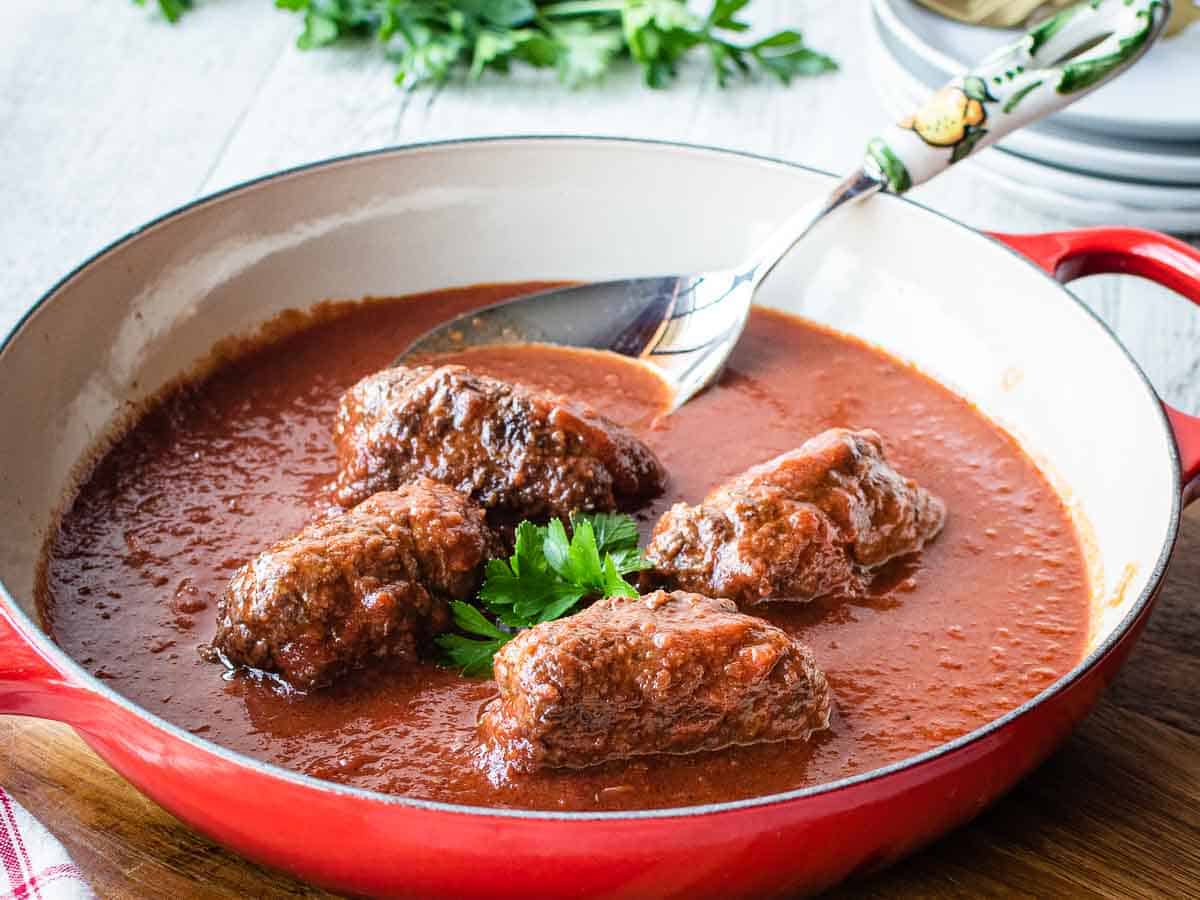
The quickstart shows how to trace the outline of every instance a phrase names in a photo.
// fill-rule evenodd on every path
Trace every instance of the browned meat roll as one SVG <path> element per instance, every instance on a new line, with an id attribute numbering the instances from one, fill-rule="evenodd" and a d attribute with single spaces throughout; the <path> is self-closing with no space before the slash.
<path id="1" fill-rule="evenodd" d="M 341 505 L 351 505 L 377 491 L 391 489 L 420 474 L 460 490 L 501 520 L 544 519 L 580 511 L 608 511 L 637 504 L 663 490 L 665 471 L 651 450 L 633 435 L 584 405 L 473 373 L 457 365 L 390 368 L 363 379 L 342 397 L 335 429 L 339 468 L 335 495 Z"/>
<path id="2" fill-rule="evenodd" d="M 478 586 L 485 561 L 499 551 L 482 511 L 455 490 L 425 478 L 394 491 L 378 493 L 334 519 L 312 525 L 282 540 L 239 569 L 220 598 L 214 648 L 230 662 L 276 674 L 295 689 L 308 690 L 329 684 L 342 674 L 374 660 L 415 658 L 432 636 L 450 627 L 448 600 L 468 598 Z"/>
<path id="3" fill-rule="evenodd" d="M 657 524 L 645 554 L 653 566 L 653 584 L 733 599 L 743 605 L 771 599 L 807 601 L 826 595 L 855 595 L 865 590 L 873 570 L 896 557 L 922 549 L 942 529 L 947 511 L 942 501 L 891 467 L 886 461 L 880 436 L 871 430 L 831 429 L 810 439 L 799 448 L 753 468 L 711 492 L 697 507 L 677 503 Z"/>
<path id="4" fill-rule="evenodd" d="M 495 775 L 559 767 L 576 768 L 647 754 L 682 754 L 766 741 L 801 740 L 828 726 L 831 702 L 828 686 L 809 649 L 782 630 L 757 617 L 739 613 L 734 603 L 686 593 L 658 591 L 640 598 L 608 598 L 571 617 L 541 624 L 518 635 L 495 655 L 495 673 L 500 695 L 485 708 L 479 728 Z"/>

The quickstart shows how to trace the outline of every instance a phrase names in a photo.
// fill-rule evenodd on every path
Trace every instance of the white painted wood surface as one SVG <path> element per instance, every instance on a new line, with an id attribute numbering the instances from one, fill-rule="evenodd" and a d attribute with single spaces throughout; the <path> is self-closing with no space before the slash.
<path id="1" fill-rule="evenodd" d="M 650 137 L 742 149 L 839 171 L 856 164 L 862 146 L 884 116 L 866 67 L 863 4 L 834 0 L 757 0 L 751 8 L 756 25 L 798 25 L 812 45 L 832 54 L 843 64 L 841 73 L 783 86 L 761 83 L 720 91 L 700 77 L 686 77 L 666 92 L 641 89 L 632 71 L 616 75 L 602 85 L 573 92 L 560 88 L 548 74 L 530 73 L 411 94 L 392 85 L 392 67 L 375 50 L 355 47 L 304 54 L 293 46 L 299 22 L 266 0 L 199 0 L 198 10 L 176 27 L 122 0 L 5 0 L 0 8 L 0 334 L 59 277 L 103 245 L 145 221 L 188 200 L 274 170 L 344 153 L 411 142 L 479 135 L 573 133 Z M 1167 400 L 1200 413 L 1200 313 L 1160 288 L 1127 278 L 1103 277 L 1076 284 L 1076 291 L 1114 327 Z M 1069 227 L 1074 223 L 1025 208 L 973 178 L 969 162 L 913 194 L 915 199 L 980 228 L 1029 231 Z"/>

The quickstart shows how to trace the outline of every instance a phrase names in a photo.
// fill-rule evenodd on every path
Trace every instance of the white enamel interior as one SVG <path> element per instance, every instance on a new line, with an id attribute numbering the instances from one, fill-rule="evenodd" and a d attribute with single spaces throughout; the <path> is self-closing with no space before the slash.
<path id="1" fill-rule="evenodd" d="M 402 294 L 476 282 L 603 278 L 711 268 L 734 263 L 799 203 L 831 186 L 830 177 L 768 161 L 698 149 L 628 142 L 548 139 L 434 145 L 345 160 L 233 191 L 159 223 L 103 254 L 60 286 L 0 353 L 0 580 L 25 611 L 32 610 L 36 560 L 77 461 L 128 408 L 195 364 L 223 337 L 246 333 L 285 308 L 303 308 L 324 299 Z M 1101 643 L 1146 588 L 1173 532 L 1176 483 L 1173 444 L 1156 401 L 1134 365 L 1100 324 L 1053 282 L 989 239 L 912 204 L 882 196 L 829 222 L 791 255 L 765 286 L 763 300 L 862 337 L 911 362 L 968 398 L 1012 432 L 1053 477 L 1094 542 L 1098 617 L 1092 643 Z"/>

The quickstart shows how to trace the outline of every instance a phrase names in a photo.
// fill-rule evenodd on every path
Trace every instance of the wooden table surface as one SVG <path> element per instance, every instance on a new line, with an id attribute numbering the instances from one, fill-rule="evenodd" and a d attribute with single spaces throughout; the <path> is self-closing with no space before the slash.
<path id="1" fill-rule="evenodd" d="M 247 178 L 322 157 L 407 142 L 487 134 L 554 133 L 614 134 L 703 143 L 783 157 L 835 171 L 850 167 L 883 115 L 866 67 L 862 4 L 836 0 L 755 0 L 751 8 L 756 25 L 800 25 L 811 43 L 841 60 L 839 74 L 784 87 L 762 83 L 718 92 L 693 70 L 670 92 L 645 92 L 628 73 L 581 92 L 567 92 L 541 76 L 491 79 L 473 87 L 405 95 L 391 85 L 389 63 L 358 48 L 303 54 L 293 46 L 297 23 L 266 0 L 200 0 L 197 12 L 176 29 L 122 0 L 60 0 L 44 3 L 0 1 L 0 286 L 0 334 L 59 276 L 118 235 L 174 206 Z M 863 884 L 844 889 L 844 896 L 1200 896 L 1200 516 L 1186 516 L 1184 537 L 1148 632 L 1118 682 L 1068 745 L 994 810 L 920 855 Z M 60 837 L 103 897 L 259 897 L 324 895 L 251 865 L 187 830 L 127 786 L 61 725 L 0 718 L 0 782 Z M 1081 282 L 1075 290 L 1112 325 L 1166 399 L 1200 413 L 1200 315 L 1155 286 L 1117 276 Z M 974 178 L 970 161 L 915 194 L 915 199 L 978 227 L 1021 232 L 1071 227 L 1072 221 L 1015 203 Z"/>

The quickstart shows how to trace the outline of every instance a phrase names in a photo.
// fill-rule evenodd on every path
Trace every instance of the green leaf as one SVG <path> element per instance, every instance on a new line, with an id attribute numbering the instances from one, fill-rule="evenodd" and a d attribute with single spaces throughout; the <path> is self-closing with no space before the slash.
<path id="1" fill-rule="evenodd" d="M 734 18 L 736 14 L 749 4 L 750 0 L 715 0 L 713 7 L 707 18 L 707 23 L 713 28 L 741 32 L 749 29 L 750 25 Z"/>
<path id="2" fill-rule="evenodd" d="M 687 10 L 686 4 L 673 0 L 630 0 L 625 6 L 622 22 L 623 31 L 630 55 L 638 62 L 642 64 L 645 82 L 652 88 L 665 88 L 676 74 L 677 62 L 689 51 L 703 41 L 707 23 L 699 20 Z"/>
<path id="3" fill-rule="evenodd" d="M 556 65 L 559 55 L 558 45 L 550 38 L 536 31 L 530 30 L 527 35 L 518 45 L 514 52 L 515 57 L 537 68 L 544 68 Z"/>
<path id="4" fill-rule="evenodd" d="M 548 524 L 544 538 L 542 550 L 546 562 L 550 569 L 564 579 L 570 579 L 568 558 L 569 560 L 570 542 L 567 537 L 565 529 L 561 520 L 555 519 Z"/>
<path id="5" fill-rule="evenodd" d="M 615 564 L 612 556 L 607 556 L 604 561 L 603 574 L 603 591 L 605 596 L 620 596 L 635 597 L 639 596 L 638 591 L 622 578 Z"/>
<path id="6" fill-rule="evenodd" d="M 481 75 L 485 67 L 504 60 L 517 46 L 518 42 L 513 33 L 490 30 L 481 31 L 475 41 L 473 61 L 470 71 L 470 77 L 477 78 Z"/>
<path id="7" fill-rule="evenodd" d="M 340 34 L 337 21 L 321 14 L 310 11 L 306 14 L 304 30 L 297 40 L 297 46 L 301 49 L 311 49 L 328 45 L 336 40 Z"/>
<path id="8" fill-rule="evenodd" d="M 618 571 L 623 575 L 645 570 L 651 567 L 651 563 L 643 556 L 637 546 L 613 552 L 606 555 L 606 559 L 612 560 Z"/>
<path id="9" fill-rule="evenodd" d="M 1061 30 L 1074 15 L 1082 9 L 1082 5 L 1071 5 L 1030 29 L 1027 33 L 1029 44 L 1028 53 L 1035 57 L 1042 47 L 1056 34 Z"/>
<path id="10" fill-rule="evenodd" d="M 525 567 L 531 571 L 542 571 L 548 568 L 543 548 L 547 530 L 545 526 L 538 526 L 526 520 L 521 522 L 516 529 L 513 555 L 510 559 L 510 564 L 514 572 L 521 572 L 522 560 Z"/>
<path id="11" fill-rule="evenodd" d="M 606 556 L 603 563 L 601 573 L 604 596 L 624 596 L 625 582 L 618 571 L 612 556 Z"/>
<path id="12" fill-rule="evenodd" d="M 419 26 L 411 28 L 415 41 L 396 58 L 399 65 L 396 78 L 397 84 L 415 86 L 427 83 L 443 83 L 465 53 L 467 46 L 466 39 L 460 34 L 450 32 L 437 36 Z"/>
<path id="13" fill-rule="evenodd" d="M 174 23 L 187 11 L 192 8 L 192 4 L 191 0 L 158 0 L 158 5 L 162 14 L 166 17 L 169 22 Z"/>
<path id="14" fill-rule="evenodd" d="M 488 621 L 477 608 L 461 601 L 454 601 L 450 605 L 453 620 L 455 625 L 462 630 L 468 633 L 503 641 L 507 641 L 510 636 Z"/>
<path id="15" fill-rule="evenodd" d="M 436 637 L 435 642 L 443 652 L 440 662 L 461 670 L 464 674 L 474 676 L 491 674 L 493 655 L 514 636 L 506 633 L 487 620 L 477 608 L 461 601 L 455 601 L 450 604 L 453 621 L 456 627 L 467 634 L 479 636 L 482 640 L 455 634 L 443 634 Z"/>
<path id="16" fill-rule="evenodd" d="M 557 26 L 550 32 L 557 45 L 556 63 L 561 81 L 572 88 L 599 78 L 609 67 L 623 45 L 621 31 L 616 28 L 598 28 L 585 22 L 573 22 Z"/>
<path id="17" fill-rule="evenodd" d="M 503 560 L 492 560 L 486 565 L 484 585 L 479 592 L 480 599 L 486 599 L 490 607 L 511 606 L 520 598 L 522 589 L 520 576 L 511 568 L 510 563 Z"/>
<path id="18" fill-rule="evenodd" d="M 441 634 L 434 639 L 443 652 L 441 662 L 445 665 L 458 669 L 465 675 L 474 677 L 490 675 L 492 671 L 494 654 L 506 643 L 498 640 L 475 640 L 454 634 Z"/>
<path id="19" fill-rule="evenodd" d="M 550 574 L 543 574 L 533 578 L 523 578 L 520 585 L 521 594 L 513 605 L 513 618 L 519 622 L 518 627 L 528 627 L 542 620 L 542 613 L 545 607 L 556 602 L 565 593 L 572 593 L 578 588 L 586 593 L 586 586 L 580 586 L 557 578 Z"/>
<path id="20" fill-rule="evenodd" d="M 573 529 L 578 529 L 583 522 L 589 524 L 593 530 L 599 557 L 610 556 L 619 572 L 623 574 L 640 571 L 649 567 L 649 562 L 643 557 L 638 549 L 640 535 L 637 522 L 633 517 L 617 513 L 599 513 L 595 514 L 578 514 L 572 517 Z"/>
<path id="21" fill-rule="evenodd" d="M 485 606 L 510 627 L 528 627 L 528 616 L 522 613 L 519 605 L 529 597 L 529 586 L 527 582 L 515 577 L 497 578 L 493 577 L 488 579 L 485 587 L 480 590 L 478 598 L 484 602 Z"/>
<path id="22" fill-rule="evenodd" d="M 678 0 L 625 0 L 623 12 L 623 26 L 632 48 L 633 42 L 632 35 L 639 31 L 651 29 L 661 33 L 673 30 L 695 31 L 700 24 L 696 17 L 687 9 L 687 4 Z"/>
<path id="23" fill-rule="evenodd" d="M 801 35 L 796 31 L 786 30 L 777 33 L 751 46 L 748 50 L 760 67 L 787 85 L 794 77 L 820 74 L 836 70 L 838 65 L 832 58 L 812 50 L 805 46 Z"/>
<path id="24" fill-rule="evenodd" d="M 576 514 L 572 516 L 572 528 L 577 528 L 579 523 L 586 522 L 590 524 L 594 532 L 596 544 L 601 554 L 637 547 L 640 537 L 637 521 L 630 516 L 617 513 L 597 513 L 593 514 Z"/>
<path id="25" fill-rule="evenodd" d="M 514 28 L 531 22 L 537 14 L 536 5 L 530 0 L 460 0 L 459 5 L 463 12 L 478 17 L 487 23 L 498 28 Z"/>
<path id="26" fill-rule="evenodd" d="M 519 628 L 528 627 L 538 621 L 538 614 L 542 606 L 552 598 L 557 587 L 561 582 L 549 572 L 530 572 L 520 575 L 514 574 L 504 561 L 493 561 L 488 567 L 484 585 L 479 592 L 479 597 L 491 611 L 506 625 Z M 499 571 L 495 566 L 503 566 L 504 572 Z"/>
<path id="27" fill-rule="evenodd" d="M 157 5 L 162 15 L 171 23 L 177 22 L 183 15 L 186 12 L 192 8 L 192 0 L 157 0 Z M 133 2 L 140 6 L 145 6 L 145 0 L 133 0 Z"/>
<path id="28" fill-rule="evenodd" d="M 963 83 L 963 91 L 968 98 L 976 100 L 980 102 L 993 102 L 995 99 L 990 93 L 985 80 L 977 76 L 968 76 Z"/>
<path id="29" fill-rule="evenodd" d="M 578 585 L 587 586 L 600 584 L 602 574 L 602 563 L 592 526 L 588 521 L 581 521 L 574 531 L 568 551 L 567 568 L 567 579 Z"/>
<path id="30" fill-rule="evenodd" d="M 977 143 L 988 133 L 987 129 L 974 126 L 969 126 L 963 139 L 955 145 L 951 154 L 951 164 L 956 163 L 967 157 L 974 149 Z"/>
<path id="31" fill-rule="evenodd" d="M 1043 80 L 1039 79 L 1026 85 L 1011 95 L 1005 102 L 1002 109 L 1005 114 L 1011 114 L 1025 97 L 1043 85 Z"/>
<path id="32" fill-rule="evenodd" d="M 574 609 L 578 602 L 592 592 L 585 588 L 569 585 L 561 585 L 555 590 L 555 595 L 551 600 L 541 611 L 538 616 L 537 623 L 555 620 L 562 617 Z"/>

